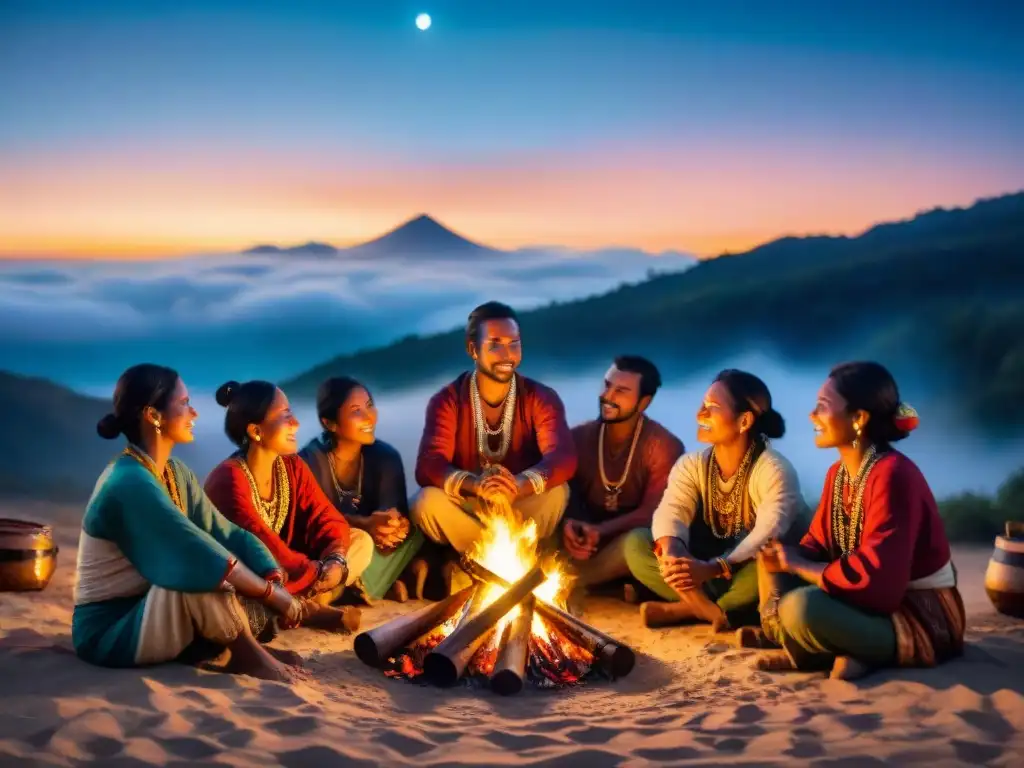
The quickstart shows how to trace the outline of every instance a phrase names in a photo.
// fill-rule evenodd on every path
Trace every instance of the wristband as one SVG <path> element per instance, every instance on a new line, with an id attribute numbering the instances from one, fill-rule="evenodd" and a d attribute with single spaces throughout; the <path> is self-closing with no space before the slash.
<path id="1" fill-rule="evenodd" d="M 728 580 L 732 580 L 732 571 L 730 566 L 727 560 L 723 557 L 716 558 L 716 560 L 722 571 L 722 577 Z"/>
<path id="2" fill-rule="evenodd" d="M 266 588 L 263 594 L 258 600 L 262 603 L 267 604 L 272 596 L 275 585 L 273 581 L 268 580 Z"/>

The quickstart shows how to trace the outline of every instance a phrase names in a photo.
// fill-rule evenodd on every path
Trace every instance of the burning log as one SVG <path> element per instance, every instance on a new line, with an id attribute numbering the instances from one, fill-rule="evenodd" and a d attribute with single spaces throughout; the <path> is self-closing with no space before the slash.
<path id="1" fill-rule="evenodd" d="M 573 640 L 593 654 L 600 662 L 602 667 L 614 678 L 622 677 L 628 675 L 635 665 L 635 654 L 632 649 L 563 610 L 543 600 L 536 600 L 535 611 Z M 507 582 L 477 562 L 468 558 L 462 558 L 462 567 L 472 577 L 482 582 L 508 587 Z"/>
<path id="2" fill-rule="evenodd" d="M 381 667 L 388 658 L 414 640 L 438 625 L 447 621 L 464 606 L 476 587 L 471 586 L 437 603 L 428 606 L 359 634 L 354 641 L 354 649 L 358 658 L 369 666 Z"/>
<path id="3" fill-rule="evenodd" d="M 526 597 L 546 579 L 541 566 L 535 566 L 514 584 L 499 584 L 506 589 L 501 596 L 485 607 L 475 599 L 467 619 L 426 657 L 424 664 L 424 673 L 431 682 L 439 686 L 450 686 L 455 684 L 461 676 L 473 655 L 486 638 L 487 631 Z"/>
<path id="4" fill-rule="evenodd" d="M 490 682 L 491 689 L 501 695 L 512 695 L 520 692 L 524 685 L 531 633 L 535 600 L 530 594 L 522 603 L 520 612 L 508 627 Z"/>

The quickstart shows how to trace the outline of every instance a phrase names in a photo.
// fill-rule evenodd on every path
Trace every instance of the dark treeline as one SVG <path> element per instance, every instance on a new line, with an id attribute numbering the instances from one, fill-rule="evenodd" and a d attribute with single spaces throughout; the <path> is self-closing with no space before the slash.
<path id="1" fill-rule="evenodd" d="M 1024 192 L 976 203 L 972 208 L 930 211 L 905 222 L 880 225 L 857 237 L 783 238 L 745 253 L 706 261 L 683 273 L 663 275 L 592 298 L 552 305 L 521 314 L 526 367 L 569 373 L 583 366 L 599 364 L 621 349 L 650 355 L 672 374 L 713 363 L 731 353 L 761 346 L 795 362 L 837 361 L 857 355 L 873 356 L 902 371 L 912 367 L 944 382 L 970 416 L 995 433 L 1024 425 Z M 338 357 L 283 384 L 293 396 L 311 397 L 320 381 L 331 375 L 356 375 L 378 389 L 396 389 L 442 378 L 466 368 L 461 328 L 425 337 L 411 336 L 388 346 Z"/>

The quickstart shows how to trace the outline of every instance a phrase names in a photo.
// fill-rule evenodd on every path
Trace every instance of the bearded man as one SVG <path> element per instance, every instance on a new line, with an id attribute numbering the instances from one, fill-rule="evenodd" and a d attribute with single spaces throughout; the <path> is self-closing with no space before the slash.
<path id="1" fill-rule="evenodd" d="M 662 382 L 658 368 L 650 361 L 640 356 L 621 356 L 616 359 L 605 375 L 599 402 L 599 418 L 574 427 L 572 433 L 578 458 L 577 471 L 571 483 L 571 503 L 562 528 L 562 548 L 572 559 L 579 576 L 577 586 L 584 588 L 629 575 L 624 552 L 625 535 L 635 528 L 651 528 L 653 514 L 667 486 L 671 469 L 684 451 L 684 442 L 645 413 Z"/>
<path id="2" fill-rule="evenodd" d="M 510 306 L 491 301 L 472 310 L 466 326 L 466 349 L 475 366 L 436 393 L 429 401 L 414 474 L 422 489 L 412 503 L 412 519 L 427 537 L 460 553 L 468 551 L 483 532 L 478 513 L 480 501 L 506 500 L 521 519 L 534 519 L 541 541 L 555 533 L 569 498 L 568 482 L 576 467 L 576 454 L 560 397 L 551 389 L 516 372 L 522 358 L 522 344 L 517 316 Z"/>

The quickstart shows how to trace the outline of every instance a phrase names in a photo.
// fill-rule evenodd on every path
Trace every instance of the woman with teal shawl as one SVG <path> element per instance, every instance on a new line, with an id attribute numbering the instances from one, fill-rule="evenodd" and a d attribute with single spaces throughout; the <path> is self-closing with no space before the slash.
<path id="1" fill-rule="evenodd" d="M 244 602 L 253 605 L 266 622 L 264 607 L 281 616 L 286 626 L 300 622 L 308 609 L 304 602 L 295 599 L 281 586 L 282 575 L 272 555 L 255 536 L 227 521 L 206 497 L 197 478 L 185 465 L 169 456 L 175 444 L 192 442 L 195 414 L 186 387 L 174 370 L 146 363 L 126 370 L 116 385 L 113 411 L 100 421 L 96 430 L 107 440 L 124 433 L 129 444 L 100 476 L 83 517 L 78 553 L 72 632 L 74 651 L 85 661 L 107 667 L 129 667 L 172 661 L 198 643 L 229 649 L 231 659 L 221 670 L 281 681 L 291 680 L 295 672 L 290 663 L 283 663 L 257 641 Z"/>

